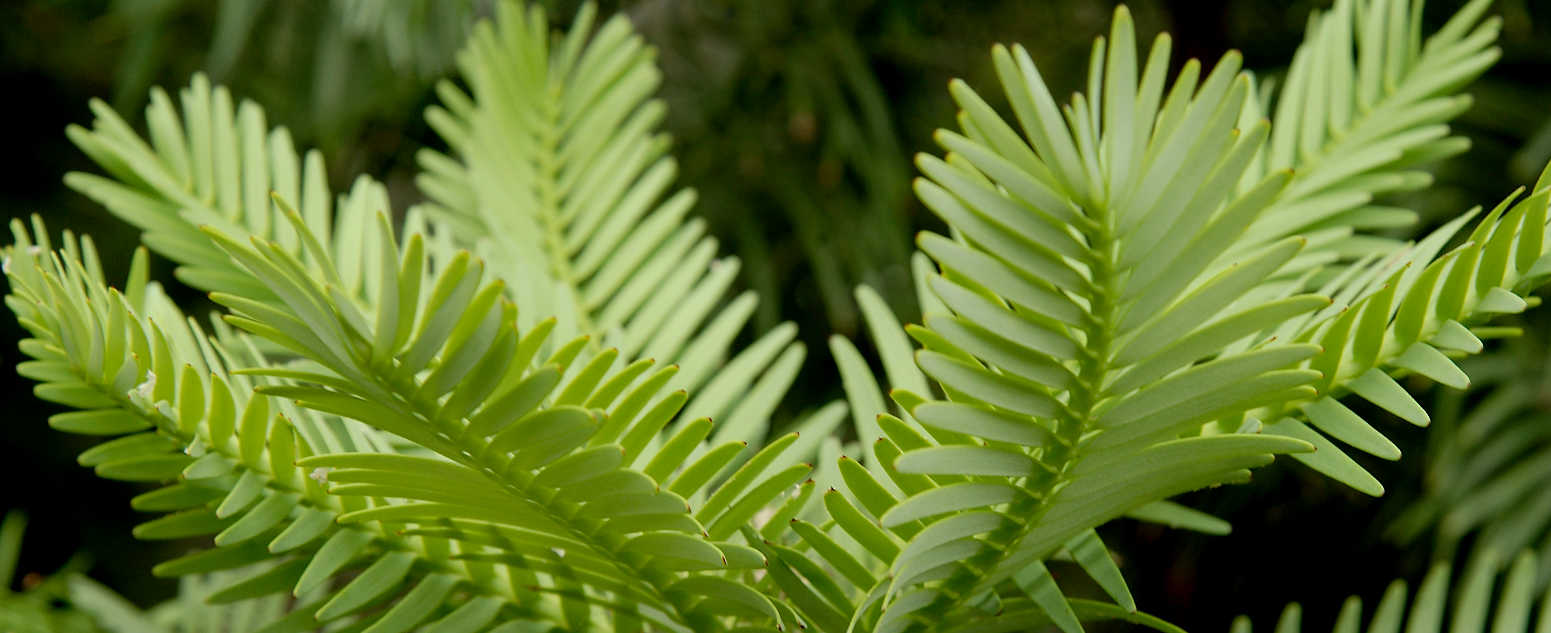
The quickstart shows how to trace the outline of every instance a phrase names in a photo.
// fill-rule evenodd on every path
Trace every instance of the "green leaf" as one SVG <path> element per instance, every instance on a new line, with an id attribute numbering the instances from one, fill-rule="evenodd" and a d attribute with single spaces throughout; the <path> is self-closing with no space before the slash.
<path id="1" fill-rule="evenodd" d="M 1027 594 L 1063 633 L 1082 633 L 1083 629 L 1075 614 L 1048 571 L 1042 563 L 1034 562 L 1016 576 L 1015 580 L 1020 588 Z"/>
<path id="2" fill-rule="evenodd" d="M 1320 472 L 1363 493 L 1373 496 L 1381 496 L 1385 489 L 1379 481 L 1328 440 L 1301 423 L 1291 418 L 1286 418 L 1266 427 L 1266 432 L 1294 437 L 1308 442 L 1316 446 L 1313 453 L 1294 454 L 1294 458 Z"/>
<path id="3" fill-rule="evenodd" d="M 1384 459 L 1395 460 L 1401 456 L 1400 449 L 1356 414 L 1334 399 L 1326 397 L 1304 406 L 1303 410 L 1311 424 L 1322 431 L 1354 447 Z"/>
<path id="4" fill-rule="evenodd" d="M 1066 543 L 1065 547 L 1076 561 L 1093 580 L 1099 584 L 1118 606 L 1129 612 L 1135 612 L 1137 607 L 1115 562 L 1111 557 L 1108 549 L 1099 538 L 1096 532 L 1090 530 L 1075 537 Z"/>
<path id="5" fill-rule="evenodd" d="M 428 625 L 423 630 L 427 633 L 472 633 L 481 630 L 497 617 L 502 602 L 494 598 L 486 597 L 476 597 L 442 618 Z"/>
<path id="6" fill-rule="evenodd" d="M 1127 517 L 1147 522 L 1214 535 L 1225 535 L 1231 532 L 1231 526 L 1228 522 L 1211 515 L 1168 501 L 1156 501 L 1141 506 L 1128 512 Z"/>
<path id="7" fill-rule="evenodd" d="M 668 532 L 648 532 L 635 537 L 621 546 L 621 551 L 645 554 L 656 557 L 665 557 L 695 562 L 705 567 L 691 567 L 695 569 L 727 567 L 727 560 L 723 553 L 705 539 L 680 533 Z"/>
<path id="8" fill-rule="evenodd" d="M 1456 389 L 1463 389 L 1469 387 L 1469 378 L 1450 360 L 1435 348 L 1427 344 L 1418 342 L 1413 344 L 1397 357 L 1390 361 L 1393 366 L 1409 370 Z"/>
<path id="9" fill-rule="evenodd" d="M 1414 400 L 1398 383 L 1378 369 L 1370 369 L 1347 385 L 1359 395 L 1399 417 L 1418 426 L 1425 426 L 1429 424 L 1430 418 L 1425 409 Z"/>
<path id="10" fill-rule="evenodd" d="M 289 516 L 297 500 L 289 495 L 271 494 L 248 511 L 236 522 L 216 536 L 214 541 L 217 546 L 224 546 L 242 543 L 256 537 L 274 527 Z"/>
<path id="11" fill-rule="evenodd" d="M 716 576 L 694 575 L 670 584 L 666 591 L 696 596 L 703 596 L 715 601 L 726 601 L 765 615 L 775 621 L 778 630 L 781 626 L 781 618 L 771 601 L 762 594 L 740 583 L 735 582 Z"/>
<path id="12" fill-rule="evenodd" d="M 431 574 L 422 579 L 370 627 L 364 633 L 403 633 L 428 618 L 444 603 L 455 587 L 457 581 L 456 577 L 446 574 Z"/>
<path id="13" fill-rule="evenodd" d="M 360 609 L 393 589 L 403 581 L 414 561 L 414 556 L 405 552 L 392 552 L 386 554 L 369 566 L 340 590 L 319 609 L 315 615 L 320 621 L 328 621 Z M 308 573 L 313 571 L 309 565 Z"/>
<path id="14" fill-rule="evenodd" d="M 1052 396 L 1040 385 L 1003 374 L 996 374 L 936 352 L 924 351 L 917 352 L 917 362 L 929 376 L 950 387 L 991 405 L 1033 417 L 1050 417 L 1058 413 L 1063 407 L 1062 403 Z"/>
<path id="15" fill-rule="evenodd" d="M 336 532 L 320 547 L 293 589 L 293 595 L 300 596 L 313 590 L 340 570 L 365 549 L 370 540 L 370 536 L 360 530 L 344 529 Z"/>
<path id="16" fill-rule="evenodd" d="M 913 496 L 889 509 L 880 519 L 883 526 L 890 527 L 897 526 L 912 521 L 975 508 L 993 507 L 1020 499 L 1025 493 L 1017 487 L 1001 483 L 981 483 L 965 482 L 932 489 Z"/>

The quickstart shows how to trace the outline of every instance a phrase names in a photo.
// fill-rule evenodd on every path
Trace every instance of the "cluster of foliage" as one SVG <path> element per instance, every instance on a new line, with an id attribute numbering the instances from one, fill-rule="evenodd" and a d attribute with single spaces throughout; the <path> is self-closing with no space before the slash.
<path id="1" fill-rule="evenodd" d="M 420 153 L 422 204 L 393 215 L 384 185 L 363 175 L 345 193 L 331 193 L 320 152 L 301 152 L 261 108 L 198 76 L 176 96 L 152 90 L 145 138 L 101 102 L 92 128 L 72 127 L 70 137 L 106 174 L 70 173 L 65 182 L 142 232 L 128 275 L 110 277 L 91 238 L 15 222 L 6 256 L 7 304 L 30 334 L 18 372 L 38 382 L 37 396 L 73 409 L 48 420 L 60 431 L 110 437 L 78 458 L 104 478 L 158 485 L 130 503 L 157 516 L 134 529 L 141 540 L 199 539 L 201 547 L 152 570 L 184 581 L 181 600 L 143 615 L 84 580 L 68 590 L 78 606 L 134 631 L 410 631 L 645 630 L 1004 631 L 1051 627 L 1072 633 L 1101 618 L 1176 631 L 1140 610 L 1096 527 L 1122 517 L 1217 533 L 1225 523 L 1168 499 L 1201 488 L 1242 482 L 1281 454 L 1368 495 L 1385 489 L 1347 450 L 1397 460 L 1401 451 L 1373 422 L 1382 415 L 1426 426 L 1434 417 L 1396 380 L 1413 374 L 1459 389 L 1470 383 L 1457 361 L 1516 331 L 1489 322 L 1540 303 L 1530 292 L 1551 280 L 1551 169 L 1486 212 L 1471 209 L 1415 242 L 1391 236 L 1417 218 L 1379 197 L 1428 188 L 1426 165 L 1467 148 L 1447 124 L 1470 106 L 1461 89 L 1497 60 L 1498 21 L 1476 0 L 1424 39 L 1419 2 L 1344 0 L 1316 17 L 1280 88 L 1270 91 L 1231 52 L 1209 67 L 1191 59 L 1170 80 L 1171 38 L 1160 35 L 1143 55 L 1126 8 L 1093 47 L 1086 90 L 1059 107 L 1027 49 L 994 47 L 991 60 L 1010 118 L 962 81 L 950 85 L 960 129 L 935 134 L 944 156 L 920 155 L 914 193 L 949 229 L 919 234 L 912 269 L 924 323 L 903 327 L 877 291 L 855 290 L 882 376 L 844 336 L 830 340 L 847 399 L 810 410 L 785 433 L 770 422 L 807 354 L 790 323 L 735 345 L 757 308 L 756 294 L 732 292 L 740 261 L 720 256 L 689 190 L 675 190 L 652 51 L 622 16 L 602 21 L 586 6 L 565 34 L 554 34 L 542 10 L 505 3 L 473 32 L 426 118 L 447 149 Z M 1450 442 L 1443 466 L 1494 479 L 1491 496 L 1446 486 L 1409 522 L 1456 540 L 1487 523 L 1459 590 L 1451 631 L 1481 630 L 1495 577 L 1512 560 L 1493 630 L 1522 628 L 1548 576 L 1532 554 L 1511 557 L 1545 528 L 1551 505 L 1530 499 L 1523 519 L 1487 520 L 1532 492 L 1546 464 L 1511 465 L 1545 435 L 1534 427 L 1506 448 Z M 186 313 L 150 275 L 151 252 L 176 264 L 175 278 L 220 306 L 208 320 Z M 1420 586 L 1408 631 L 1439 631 L 1447 564 Z M 1105 598 L 1069 596 L 1050 567 L 1080 568 Z M 1398 628 L 1406 592 L 1398 584 L 1380 604 L 1372 630 Z M 1348 607 L 1337 630 L 1358 628 L 1360 607 Z M 1296 608 L 1278 628 L 1296 631 Z"/>

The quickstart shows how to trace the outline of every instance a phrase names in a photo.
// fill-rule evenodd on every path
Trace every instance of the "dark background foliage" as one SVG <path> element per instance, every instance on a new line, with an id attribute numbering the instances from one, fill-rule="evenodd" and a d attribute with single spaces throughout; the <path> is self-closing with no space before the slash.
<path id="1" fill-rule="evenodd" d="M 841 396 L 825 338 L 863 334 L 850 289 L 861 282 L 877 288 L 903 317 L 917 320 L 907 264 L 915 232 L 938 224 L 910 194 L 911 155 L 932 150 L 931 131 L 954 124 L 947 79 L 961 76 L 988 95 L 995 93 L 987 53 L 992 42 L 1025 43 L 1058 93 L 1079 89 L 1092 37 L 1106 30 L 1114 3 L 1089 0 L 976 2 L 769 0 L 644 0 L 603 3 L 603 14 L 626 11 L 658 51 L 681 182 L 700 191 L 699 209 L 726 252 L 743 258 L 743 284 L 760 292 L 759 330 L 784 320 L 797 321 L 810 351 L 806 368 L 780 415 L 789 416 Z M 0 3 L 0 79 L 11 116 L 5 139 L 11 162 L 0 174 L 0 204 L 9 218 L 41 213 L 53 227 L 92 233 L 109 262 L 126 262 L 136 235 L 60 183 L 63 173 L 90 167 L 62 133 L 67 124 L 88 122 L 87 99 L 102 97 L 138 126 L 149 86 L 180 87 L 198 70 L 267 108 L 271 124 L 287 125 L 303 144 L 325 150 L 336 188 L 363 171 L 385 180 L 399 210 L 416 201 L 413 152 L 439 143 L 421 120 L 435 78 L 446 75 L 472 16 L 488 14 L 490 1 L 232 0 L 31 0 Z M 1252 485 L 1194 493 L 1186 501 L 1234 522 L 1232 536 L 1207 537 L 1120 521 L 1104 529 L 1143 608 L 1195 631 L 1225 631 L 1232 614 L 1248 613 L 1266 630 L 1285 601 L 1303 601 L 1306 621 L 1328 627 L 1343 596 L 1355 592 L 1375 600 L 1391 577 L 1419 579 L 1431 555 L 1425 540 L 1403 549 L 1382 539 L 1383 527 L 1418 493 L 1426 433 L 1395 424 L 1385 432 L 1399 438 L 1407 457 L 1395 464 L 1366 460 L 1390 489 L 1385 499 L 1370 499 L 1313 475 L 1290 461 L 1258 471 Z M 44 423 L 51 409 L 31 396 L 31 383 L 7 374 L 0 458 L 0 508 L 23 508 L 33 519 L 21 571 L 48 572 L 79 550 L 96 560 L 92 574 L 143 605 L 171 594 L 172 582 L 147 580 L 149 567 L 180 546 L 133 541 L 132 486 L 100 480 L 73 459 L 91 440 L 52 432 Z M 1474 140 L 1470 153 L 1438 168 L 1434 189 L 1398 202 L 1421 211 L 1426 225 L 1531 182 L 1551 151 L 1551 1 L 1499 0 L 1493 10 L 1504 18 L 1503 61 L 1471 90 L 1478 100 L 1457 127 Z M 1131 4 L 1144 39 L 1166 29 L 1175 37 L 1176 66 L 1189 56 L 1212 60 L 1230 48 L 1243 51 L 1247 66 L 1274 77 L 1290 59 L 1310 11 L 1329 2 L 1254 0 L 1138 1 Z M 9 318 L 0 320 L 0 359 L 9 367 L 20 331 Z M 1434 29 L 1460 2 L 1434 0 L 1426 13 Z M 550 1 L 551 14 L 568 22 L 576 3 Z M 1536 317 L 1529 330 L 1551 332 L 1551 319 Z M 1064 575 L 1077 591 L 1081 574 Z"/>

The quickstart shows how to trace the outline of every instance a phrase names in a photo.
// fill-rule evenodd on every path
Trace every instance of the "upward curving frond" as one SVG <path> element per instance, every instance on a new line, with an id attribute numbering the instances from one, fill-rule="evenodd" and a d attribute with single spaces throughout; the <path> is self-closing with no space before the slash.
<path id="1" fill-rule="evenodd" d="M 741 352 L 730 345 L 752 314 L 758 298 L 750 291 L 725 300 L 740 267 L 737 258 L 718 258 L 716 240 L 706 234 L 705 221 L 689 216 L 696 193 L 672 188 L 677 169 L 666 135 L 657 130 L 666 109 L 652 96 L 661 79 L 652 50 L 620 15 L 594 29 L 594 6 L 585 5 L 564 38 L 552 40 L 543 10 L 502 2 L 493 23 L 480 24 L 458 62 L 467 90 L 446 81 L 437 88 L 443 104 L 427 111 L 427 119 L 448 144 L 447 154 L 426 150 L 419 157 L 424 171 L 418 182 L 431 201 L 423 207 L 510 283 L 511 296 L 524 308 L 523 327 L 549 314 L 557 317 L 556 337 L 591 336 L 586 357 L 604 348 L 617 349 L 621 364 L 647 358 L 683 368 L 670 384 L 698 393 L 692 411 L 719 420 L 715 439 L 763 440 L 770 410 L 791 383 L 806 351 L 789 323 L 776 327 Z"/>
<path id="2" fill-rule="evenodd" d="M 544 81 L 567 101 L 563 153 L 574 164 L 538 179 L 541 187 L 578 187 L 552 201 L 577 216 L 535 226 L 554 239 L 530 243 L 505 225 L 470 234 L 439 202 L 410 212 L 402 233 L 391 229 L 383 187 L 364 179 L 334 207 L 317 154 L 299 161 L 283 129 L 266 132 L 261 111 L 196 78 L 180 118 L 164 95 L 153 95 L 149 144 L 101 105 L 95 130 L 72 129 L 72 136 L 112 177 L 72 174 L 70 183 L 145 231 L 146 243 L 180 264 L 178 275 L 231 310 L 228 320 L 251 335 L 216 341 L 191 325 L 177 353 L 220 355 L 219 374 L 237 408 L 271 403 L 287 412 L 275 423 L 296 430 L 296 437 L 244 436 L 235 456 L 205 458 L 214 490 L 241 496 L 239 501 L 185 500 L 201 534 L 217 533 L 216 548 L 196 554 L 177 573 L 208 572 L 208 564 L 245 565 L 273 558 L 253 540 L 294 520 L 329 530 L 311 559 L 290 557 L 232 599 L 293 588 L 325 592 L 297 611 L 306 622 L 356 621 L 374 631 L 400 630 L 443 616 L 475 630 L 494 620 L 537 620 L 572 628 L 639 622 L 700 630 L 801 622 L 789 607 L 752 589 L 764 560 L 739 531 L 812 469 L 802 462 L 843 418 L 843 405 L 825 407 L 762 449 L 770 413 L 793 379 L 804 353 L 790 324 L 777 328 L 728 361 L 730 345 L 751 312 L 755 297 L 745 293 L 718 310 L 737 263 L 712 261 L 716 247 L 697 222 L 682 222 L 692 194 L 657 203 L 674 169 L 650 131 L 661 106 L 643 102 L 657 75 L 625 21 L 612 21 L 589 42 L 590 7 L 564 48 L 549 58 L 547 22 L 506 3 L 499 28 L 482 25 L 464 59 L 476 102 L 461 111 L 486 143 L 465 157 L 481 195 L 506 177 L 496 172 L 562 158 L 547 147 L 479 127 L 528 114 L 529 101 L 482 90 L 505 80 L 516 50 L 530 63 L 569 70 Z M 211 421 L 194 411 L 217 387 L 163 380 L 190 394 L 181 421 L 146 433 L 183 432 L 168 446 L 142 439 L 131 457 L 153 461 L 147 480 L 184 475 L 182 457 L 161 455 L 200 435 L 240 430 L 213 394 Z M 267 495 L 264 477 L 231 478 L 231 460 L 275 459 L 275 477 L 323 496 L 328 512 L 293 518 L 279 512 L 296 490 Z M 129 363 L 143 382 L 175 351 Z M 502 203 L 490 217 L 519 224 L 530 208 Z M 244 538 L 222 536 L 225 512 L 261 516 L 235 519 Z M 89 322 L 95 316 L 78 301 L 64 309 Z M 607 306 L 576 303 L 585 291 L 607 300 Z M 429 157 L 427 183 L 446 176 Z M 281 442 L 253 457 L 252 442 Z M 519 265 L 529 255 L 557 268 Z M 327 579 L 352 572 L 360 575 L 336 585 Z M 96 432 L 143 431 L 111 425 Z"/>
<path id="3" fill-rule="evenodd" d="M 1270 114 L 1275 127 L 1269 140 L 1255 156 L 1241 190 L 1262 174 L 1289 168 L 1294 174 L 1286 192 L 1260 216 L 1234 248 L 1247 251 L 1296 233 L 1308 236 L 1313 243 L 1306 266 L 1392 250 L 1401 244 L 1371 233 L 1414 224 L 1415 212 L 1383 203 L 1383 195 L 1422 190 L 1432 183 L 1429 164 L 1465 152 L 1470 140 L 1451 134 L 1448 123 L 1468 109 L 1473 99 L 1461 91 L 1500 58 L 1502 52 L 1494 45 L 1502 24 L 1499 17 L 1483 18 L 1492 0 L 1475 0 L 1459 10 L 1440 30 L 1422 39 L 1422 0 L 1340 0 L 1328 11 L 1310 16 L 1307 34 L 1269 105 L 1250 98 L 1241 119 L 1245 124 Z"/>
<path id="4" fill-rule="evenodd" d="M 1322 351 L 1307 364 L 1322 373 L 1316 397 L 1284 403 L 1258 412 L 1267 420 L 1276 420 L 1269 431 L 1302 437 L 1321 447 L 1316 453 L 1297 458 L 1314 468 L 1367 494 L 1383 494 L 1382 485 L 1324 435 L 1386 460 L 1399 458 L 1400 452 L 1390 440 L 1337 399 L 1349 394 L 1416 425 L 1427 425 L 1431 418 L 1393 377 L 1414 373 L 1453 388 L 1467 388 L 1469 379 L 1452 358 L 1480 352 L 1492 329 L 1483 327 L 1492 317 L 1521 312 L 1539 301 L 1529 293 L 1551 280 L 1551 262 L 1545 241 L 1551 187 L 1550 168 L 1527 197 L 1509 197 L 1483 217 L 1460 245 L 1444 253 L 1443 248 L 1480 210 L 1470 211 L 1418 242 L 1384 258 L 1362 261 L 1320 289 L 1334 298 L 1333 304 L 1308 318 L 1283 323 L 1274 335 L 1316 343 Z"/>
<path id="5" fill-rule="evenodd" d="M 1346 249 L 1301 223 L 1254 237 L 1326 185 L 1363 187 L 1410 164 L 1409 141 L 1354 170 L 1343 156 L 1321 158 L 1349 129 L 1371 135 L 1369 108 L 1401 107 L 1455 86 L 1410 86 L 1457 59 L 1427 52 L 1392 58 L 1403 76 L 1334 124 L 1322 118 L 1296 158 L 1304 168 L 1264 164 L 1286 142 L 1284 128 L 1252 116 L 1256 89 L 1233 52 L 1209 69 L 1188 61 L 1171 84 L 1165 81 L 1171 42 L 1161 36 L 1145 57 L 1139 55 L 1129 14 L 1121 8 L 1108 38 L 1096 43 L 1087 93 L 1059 107 L 1021 47 L 993 49 L 993 62 L 1014 116 L 1005 119 L 961 81 L 951 84 L 962 131 L 937 133 L 946 157 L 921 156 L 917 194 L 952 230 L 951 235 L 922 234 L 917 244 L 936 266 L 925 282 L 936 308 L 906 331 L 922 346 L 915 363 L 946 397 L 902 387 L 915 377 L 886 359 L 896 411 L 865 395 L 879 415 L 868 469 L 841 467 L 846 486 L 823 499 L 832 528 L 794 530 L 816 559 L 847 573 L 850 588 L 813 596 L 855 608 L 848 626 L 877 631 L 937 630 L 943 620 L 1005 627 L 1032 613 L 1072 633 L 1092 609 L 1065 599 L 1042 563 L 1067 553 L 1104 587 L 1121 613 L 1136 609 L 1093 527 L 1131 513 L 1217 529 L 1220 525 L 1161 501 L 1182 491 L 1246 480 L 1250 469 L 1287 452 L 1355 486 L 1364 482 L 1330 463 L 1347 459 L 1305 421 L 1351 444 L 1384 453 L 1382 437 L 1333 399 L 1354 390 L 1392 404 L 1390 370 L 1452 379 L 1451 363 L 1435 349 L 1492 314 L 1526 307 L 1522 295 L 1542 282 L 1546 197 L 1543 185 L 1515 205 L 1511 199 L 1479 222 L 1465 248 L 1439 258 L 1440 249 L 1470 214 L 1414 247 L 1388 246 L 1348 266 Z M 1492 25 L 1456 42 L 1480 17 L 1475 4 L 1432 41 L 1451 56 L 1490 44 Z M 813 577 L 793 562 L 789 593 L 820 590 Z M 850 361 L 848 393 L 857 401 L 868 372 Z M 834 345 L 846 370 L 847 345 Z M 1329 34 L 1315 48 L 1336 49 Z"/>
<path id="6" fill-rule="evenodd" d="M 224 87 L 212 86 L 203 75 L 196 75 L 189 86 L 179 92 L 182 114 L 163 90 L 153 88 L 146 116 L 150 140 L 144 140 L 105 103 L 95 99 L 90 106 L 96 118 L 91 129 L 72 125 L 66 132 L 73 142 L 107 172 L 107 176 L 78 172 L 66 175 L 65 183 L 142 231 L 142 241 L 153 251 L 177 263 L 176 276 L 186 284 L 204 291 L 264 292 L 199 230 L 206 225 L 234 235 L 250 235 L 273 240 L 313 268 L 328 260 L 340 263 L 340 288 L 353 299 L 375 294 L 375 280 L 362 276 L 360 262 L 371 260 L 375 254 L 360 251 L 355 236 L 371 229 L 374 213 L 388 209 L 387 189 L 368 177 L 358 177 L 350 191 L 337 197 L 330 191 L 322 155 L 314 150 L 300 155 L 285 127 L 268 128 L 262 108 L 247 100 L 238 104 Z M 270 200 L 272 193 L 294 202 L 319 242 L 305 245 Z"/>
<path id="7" fill-rule="evenodd" d="M 410 234 L 400 246 L 385 217 L 379 216 L 378 231 L 359 239 L 376 241 L 373 273 L 382 279 L 374 313 L 363 313 L 336 299 L 330 270 L 307 275 L 298 261 L 272 241 L 242 243 L 211 229 L 213 239 L 272 293 L 274 301 L 216 292 L 211 298 L 230 309 L 229 323 L 294 351 L 305 364 L 246 372 L 295 382 L 258 387 L 258 393 L 293 401 L 301 407 L 361 422 L 405 439 L 435 455 L 370 453 L 316 455 L 299 461 L 328 481 L 329 493 L 349 499 L 394 499 L 343 514 L 340 523 L 396 526 L 408 535 L 473 545 L 460 559 L 496 565 L 520 587 L 517 603 L 533 603 L 538 617 L 586 630 L 604 618 L 710 631 L 746 622 L 778 627 L 797 618 L 787 607 L 750 588 L 745 576 L 764 565 L 763 555 L 733 537 L 782 492 L 806 478 L 811 468 L 789 454 L 798 436 L 788 435 L 755 452 L 742 440 L 715 441 L 696 458 L 712 424 L 705 417 L 684 422 L 674 431 L 663 430 L 685 407 L 687 394 L 670 386 L 677 367 L 655 368 L 649 359 L 619 367 L 612 349 L 584 359 L 585 336 L 551 344 L 555 320 L 520 329 L 518 306 L 504 299 L 504 281 L 486 276 L 483 262 L 464 251 L 433 268 L 427 265 L 420 234 Z M 296 213 L 288 216 L 304 236 L 308 233 Z"/>

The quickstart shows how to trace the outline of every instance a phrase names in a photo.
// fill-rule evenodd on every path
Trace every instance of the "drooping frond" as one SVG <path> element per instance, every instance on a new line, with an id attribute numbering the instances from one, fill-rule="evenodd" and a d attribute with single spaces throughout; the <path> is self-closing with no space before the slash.
<path id="1" fill-rule="evenodd" d="M 728 538 L 810 469 L 786 455 L 797 438 L 789 436 L 753 456 L 718 486 L 712 478 L 747 449 L 743 442 L 727 441 L 685 466 L 710 426 L 704 419 L 649 447 L 684 402 L 684 393 L 663 388 L 672 367 L 631 384 L 651 366 L 644 361 L 612 373 L 602 361 L 559 380 L 585 340 L 577 338 L 541 363 L 534 358 L 550 327 L 517 333 L 514 308 L 466 253 L 432 271 L 417 233 L 400 251 L 380 215 L 382 294 L 369 321 L 346 301 L 331 302 L 333 270 L 309 274 L 273 240 L 246 247 L 210 230 L 269 289 L 266 299 L 219 293 L 214 298 L 233 308 L 232 322 L 292 351 L 305 361 L 272 368 L 193 328 L 140 273 L 123 295 L 104 288 L 89 241 L 55 256 L 19 230 L 10 262 L 16 310 L 37 339 L 23 348 L 37 359 L 23 370 L 46 381 L 39 395 L 83 410 L 55 417 L 56 428 L 102 435 L 131 434 L 90 450 L 81 459 L 105 477 L 176 484 L 136 499 L 137 508 L 171 513 L 136 530 L 143 539 L 215 535 L 215 547 L 163 564 L 156 572 L 176 576 L 268 563 L 269 571 L 217 593 L 221 601 L 254 598 L 292 589 L 304 602 L 288 619 L 299 626 L 360 617 L 380 631 L 403 630 L 434 618 L 547 620 L 585 628 L 598 608 L 621 617 L 714 629 L 731 620 L 789 621 L 796 616 L 736 579 L 703 570 L 750 570 L 763 565 L 761 554 Z M 389 452 L 379 436 L 333 416 L 355 419 L 440 454 L 441 458 Z M 358 613 L 387 599 L 390 608 Z M 685 498 L 706 498 L 693 512 Z M 348 583 L 328 579 L 352 572 Z"/>
<path id="2" fill-rule="evenodd" d="M 1356 596 L 1350 597 L 1344 604 L 1334 624 L 1327 629 L 1323 623 L 1313 625 L 1313 630 L 1340 633 L 1394 633 L 1403 629 L 1409 633 L 1478 633 L 1534 630 L 1542 631 L 1551 626 L 1551 592 L 1538 591 L 1535 586 L 1536 556 L 1526 551 L 1514 559 L 1506 577 L 1498 581 L 1499 567 L 1493 552 L 1471 560 L 1457 580 L 1451 578 L 1453 571 L 1446 562 L 1434 566 L 1414 593 L 1408 594 L 1406 582 L 1398 580 L 1391 584 L 1376 605 L 1364 626 L 1363 600 Z M 1299 633 L 1309 629 L 1304 626 L 1301 607 L 1294 602 L 1284 610 L 1274 629 L 1274 633 Z M 1231 633 L 1253 633 L 1249 618 L 1241 616 L 1233 622 Z"/>
<path id="3" fill-rule="evenodd" d="M 947 396 L 936 399 L 896 360 L 884 359 L 897 409 L 885 407 L 845 343 L 835 344 L 853 400 L 870 401 L 879 434 L 868 469 L 842 467 L 846 486 L 823 499 L 834 528 L 796 530 L 817 560 L 834 569 L 852 568 L 851 590 L 827 593 L 827 602 L 854 605 L 853 626 L 879 631 L 936 630 L 940 621 L 1014 624 L 1001 614 L 1038 613 L 1067 632 L 1079 630 L 1082 611 L 1064 598 L 1042 562 L 1061 552 L 1077 560 L 1124 612 L 1135 606 L 1092 528 L 1128 512 L 1219 529 L 1209 518 L 1158 502 L 1183 491 L 1247 479 L 1249 469 L 1285 452 L 1322 464 L 1329 441 L 1301 427 L 1303 415 L 1328 420 L 1327 410 L 1370 365 L 1430 373 L 1412 344 L 1434 340 L 1447 320 L 1475 323 L 1544 279 L 1531 270 L 1544 252 L 1545 198 L 1538 195 L 1486 217 L 1474 232 L 1480 253 L 1456 274 L 1466 285 L 1431 301 L 1433 286 L 1395 309 L 1383 293 L 1338 292 L 1349 279 L 1371 274 L 1373 260 L 1360 262 L 1315 295 L 1308 270 L 1335 260 L 1319 251 L 1326 240 L 1294 226 L 1255 248 L 1236 247 L 1279 206 L 1314 189 L 1295 170 L 1266 169 L 1255 160 L 1279 142 L 1267 121 L 1244 118 L 1255 90 L 1232 52 L 1208 72 L 1192 61 L 1166 86 L 1169 40 L 1162 36 L 1141 64 L 1129 15 L 1120 9 L 1109 39 L 1096 44 L 1088 94 L 1059 109 L 1026 51 L 997 47 L 992 56 L 1014 117 L 1009 122 L 961 82 L 949 87 L 961 110 L 961 132 L 938 132 L 946 158 L 921 157 L 917 194 L 953 231 L 950 237 L 923 233 L 917 243 L 938 268 L 925 283 L 941 309 L 926 311 L 924 326 L 905 329 L 922 346 L 915 363 Z M 1348 303 L 1371 300 L 1379 338 L 1339 347 L 1350 328 L 1328 336 L 1332 321 L 1355 319 L 1363 310 L 1342 310 Z M 1433 258 L 1445 235 L 1380 262 L 1410 259 L 1411 276 L 1453 260 Z M 789 593 L 819 589 L 798 561 Z M 1399 169 L 1394 157 L 1363 169 Z M 859 429 L 868 431 L 867 411 L 856 411 Z"/>
<path id="4" fill-rule="evenodd" d="M 671 189 L 678 166 L 668 154 L 669 139 L 657 130 L 665 107 L 651 97 L 660 80 L 653 53 L 622 15 L 613 17 L 593 31 L 594 8 L 586 4 L 564 38 L 552 40 L 543 10 L 502 2 L 493 23 L 479 25 L 458 62 L 468 91 L 445 81 L 438 89 L 443 104 L 428 111 L 427 119 L 447 143 L 449 154 L 422 151 L 420 187 L 432 200 L 424 208 L 508 281 L 514 300 L 523 307 L 522 326 L 531 327 L 538 317 L 557 316 L 556 335 L 562 341 L 581 334 L 594 337 L 585 356 L 604 348 L 617 349 L 622 364 L 646 357 L 683 368 L 670 384 L 697 394 L 690 411 L 719 420 L 714 439 L 761 442 L 770 410 L 791 383 L 805 353 L 791 324 L 780 325 L 716 370 L 733 352 L 728 346 L 754 312 L 756 296 L 744 291 L 721 306 L 740 266 L 736 258 L 717 258 L 717 240 L 705 234 L 704 220 L 687 216 L 696 199 L 693 191 Z M 831 429 L 840 416 L 825 414 Z"/>

